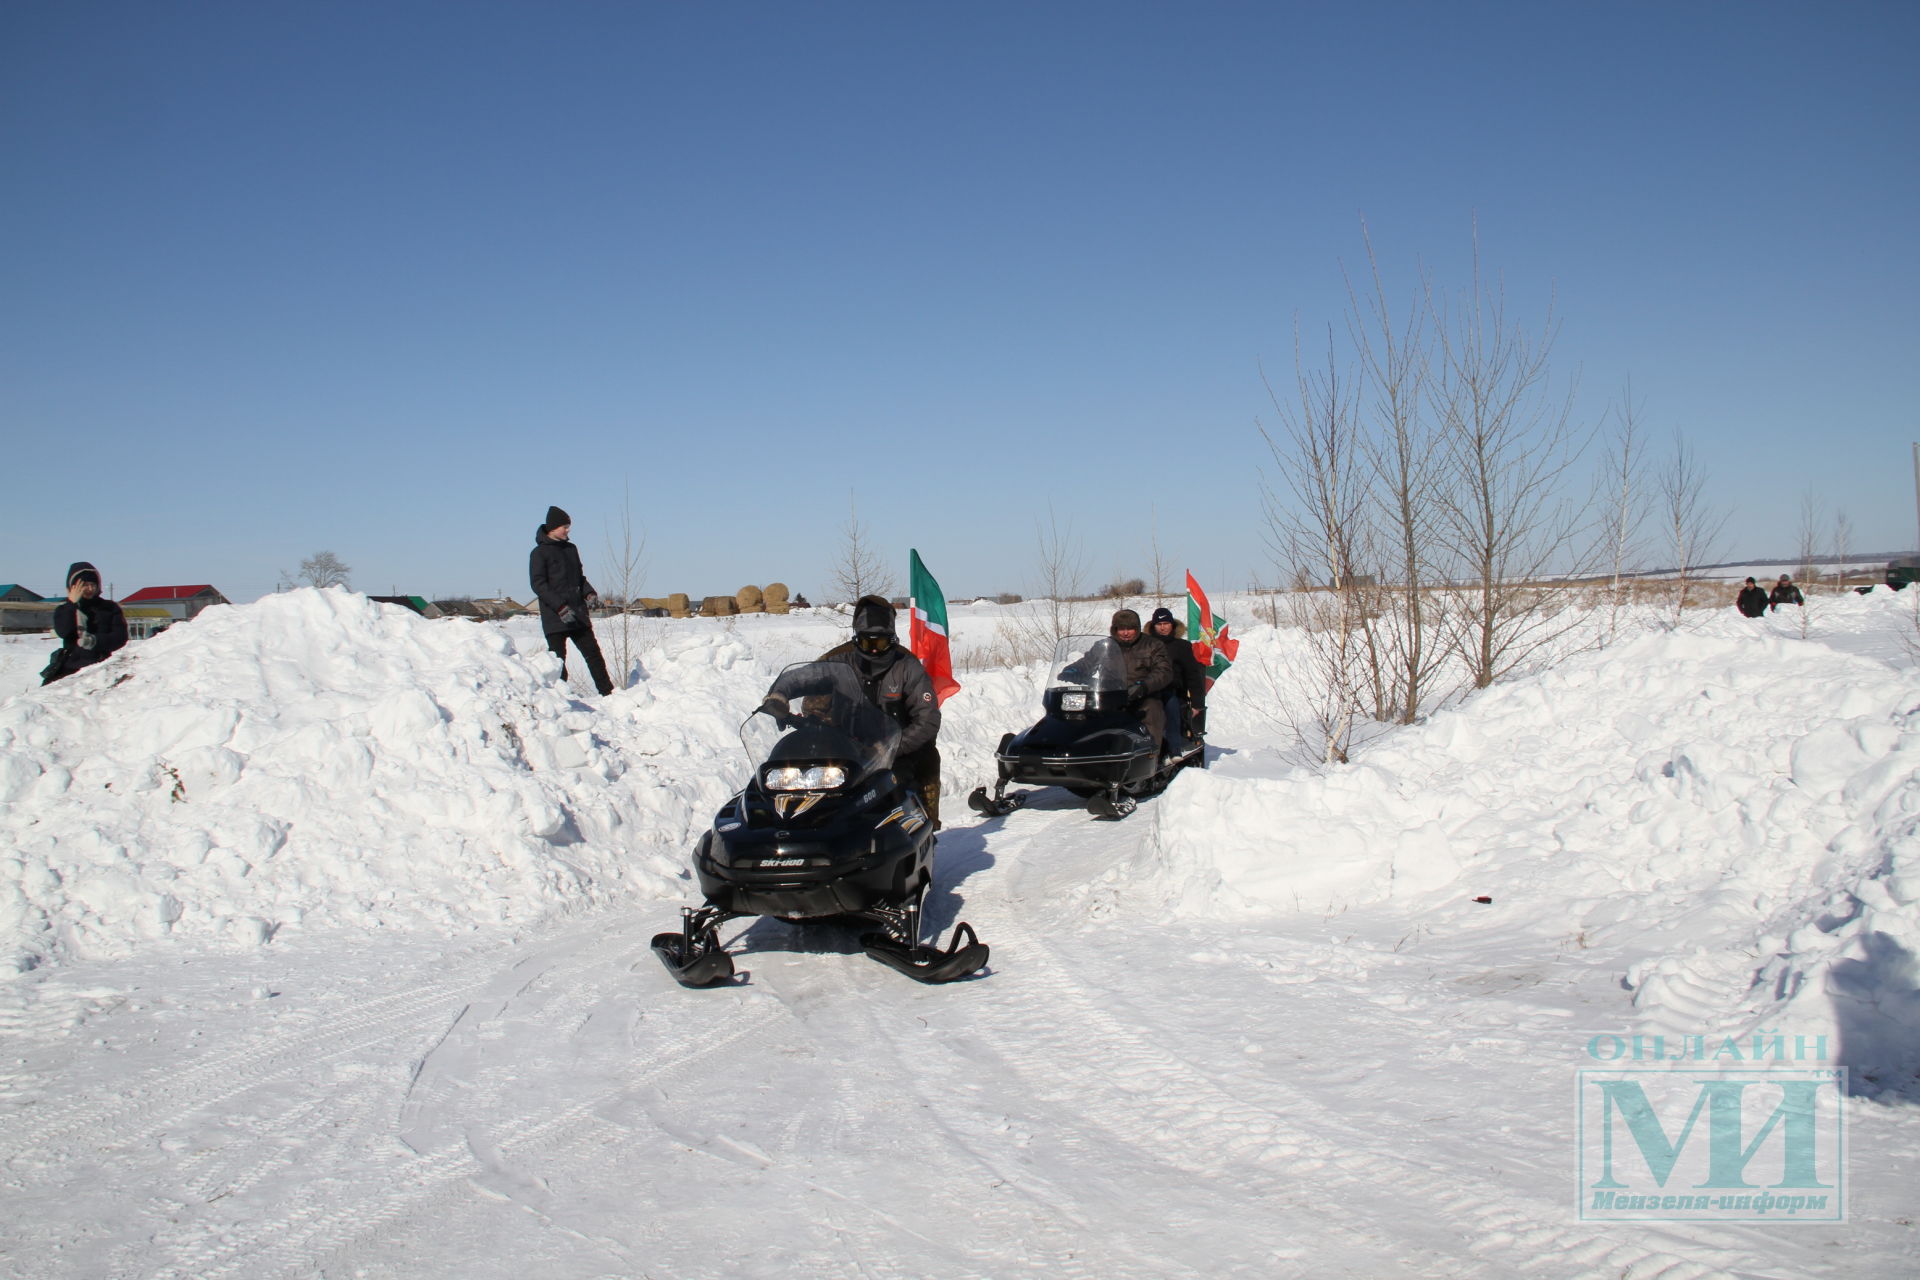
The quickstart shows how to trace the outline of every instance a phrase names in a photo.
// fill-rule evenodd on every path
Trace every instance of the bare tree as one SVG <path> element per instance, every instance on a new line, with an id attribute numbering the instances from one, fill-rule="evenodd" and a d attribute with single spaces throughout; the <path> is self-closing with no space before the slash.
<path id="1" fill-rule="evenodd" d="M 322 550 L 301 561 L 298 578 L 313 588 L 323 588 L 333 586 L 350 587 L 351 567 L 342 562 L 332 551 Z"/>
<path id="2" fill-rule="evenodd" d="M 1277 714 L 1325 763 L 1347 762 L 1355 722 L 1365 699 L 1361 685 L 1370 681 L 1374 706 L 1383 700 L 1379 647 L 1369 627 L 1372 616 L 1362 592 L 1359 556 L 1369 537 L 1367 479 L 1349 383 L 1341 371 L 1330 335 L 1325 370 L 1307 370 L 1295 328 L 1295 403 L 1285 402 L 1261 373 L 1281 424 L 1280 436 L 1259 428 L 1285 489 L 1263 481 L 1264 533 L 1278 570 L 1295 576 L 1295 589 L 1286 595 L 1287 617 L 1305 639 L 1309 656 L 1307 672 L 1268 670 Z M 1311 582 L 1316 571 L 1326 583 L 1323 590 Z M 1281 613 L 1277 599 L 1271 614 L 1277 626 Z"/>
<path id="3" fill-rule="evenodd" d="M 1601 533 L 1604 552 L 1610 562 L 1608 640 L 1616 635 L 1623 593 L 1625 571 L 1638 558 L 1638 535 L 1646 513 L 1644 439 L 1640 423 L 1644 405 L 1634 399 L 1630 379 L 1623 389 L 1617 413 L 1617 423 L 1605 463 L 1602 480 L 1604 511 Z"/>
<path id="4" fill-rule="evenodd" d="M 1508 320 L 1503 288 L 1482 278 L 1476 232 L 1470 292 L 1436 324 L 1442 363 L 1433 391 L 1441 427 L 1446 478 L 1438 494 L 1440 535 L 1458 564 L 1470 591 L 1458 623 L 1460 647 L 1474 687 L 1486 687 L 1575 625 L 1572 610 L 1554 609 L 1540 582 L 1550 574 L 1581 571 L 1583 511 L 1567 497 L 1567 480 L 1587 441 L 1572 422 L 1572 391 L 1553 391 L 1551 359 L 1557 327 L 1551 303 L 1537 333 Z"/>
<path id="5" fill-rule="evenodd" d="M 1810 586 L 1815 575 L 1815 566 L 1823 517 L 1822 505 L 1810 487 L 1802 494 L 1797 529 L 1797 576 L 1804 589 Z"/>
<path id="6" fill-rule="evenodd" d="M 1675 431 L 1672 456 L 1657 477 L 1655 489 L 1662 531 L 1676 578 L 1673 602 L 1676 623 L 1685 607 L 1693 570 L 1710 560 L 1727 517 L 1705 500 L 1705 477 L 1683 435 Z"/>
<path id="7" fill-rule="evenodd" d="M 611 591 L 603 596 L 603 603 L 614 605 L 620 610 L 608 631 L 607 648 L 616 688 L 628 688 L 633 684 L 640 645 L 633 609 L 643 583 L 647 542 L 644 526 L 636 532 L 631 509 L 630 481 L 623 479 L 623 500 L 617 527 L 618 542 L 612 529 L 607 536 L 606 547 L 609 569 L 605 580 L 611 584 Z"/>
<path id="8" fill-rule="evenodd" d="M 859 520 L 854 495 L 849 491 L 849 519 L 842 531 L 842 541 L 831 567 L 832 583 L 848 603 L 867 595 L 878 595 L 890 598 L 896 593 L 896 581 L 870 540 L 866 528 Z"/>
<path id="9" fill-rule="evenodd" d="M 1835 569 L 1836 579 L 1835 594 L 1846 594 L 1848 580 L 1848 564 L 1853 538 L 1853 526 L 1849 514 L 1843 510 L 1836 510 L 1833 523 L 1831 554 L 1835 557 Z"/>
<path id="10" fill-rule="evenodd" d="M 1377 718 L 1410 724 L 1417 720 L 1441 676 L 1448 648 L 1437 635 L 1438 608 L 1429 595 L 1429 581 L 1437 576 L 1434 496 L 1439 486 L 1440 450 L 1428 415 L 1432 357 L 1431 289 L 1421 288 L 1404 309 L 1396 307 L 1388 291 L 1365 223 L 1361 224 L 1368 269 L 1365 291 L 1347 275 L 1347 330 L 1360 364 L 1363 429 L 1360 439 L 1371 473 L 1369 488 L 1379 513 L 1377 546 L 1382 594 L 1381 626 L 1376 629 L 1387 679 L 1373 711 Z"/>
<path id="11" fill-rule="evenodd" d="M 1064 526 L 1050 502 L 1044 523 L 1036 520 L 1037 572 L 1029 582 L 1024 607 L 1005 616 L 997 627 L 995 648 L 1002 661 L 1011 666 L 1050 656 L 1057 642 L 1065 636 L 1094 633 L 1098 628 L 1098 614 L 1083 601 L 1087 557 L 1069 519 Z"/>
<path id="12" fill-rule="evenodd" d="M 1150 561 L 1149 566 L 1152 577 L 1152 594 L 1156 604 L 1164 604 L 1169 597 L 1168 577 L 1172 570 L 1170 563 L 1164 558 L 1157 528 L 1157 504 L 1150 504 Z"/>

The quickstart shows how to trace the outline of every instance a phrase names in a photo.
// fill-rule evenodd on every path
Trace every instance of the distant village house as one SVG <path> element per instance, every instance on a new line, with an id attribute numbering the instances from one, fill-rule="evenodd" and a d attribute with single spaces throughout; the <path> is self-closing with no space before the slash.
<path id="1" fill-rule="evenodd" d="M 231 603 L 211 585 L 160 586 L 143 588 L 124 598 L 120 602 L 131 623 L 137 608 L 143 617 L 157 617 L 153 610 L 163 611 L 171 622 L 188 620 L 210 606 Z"/>

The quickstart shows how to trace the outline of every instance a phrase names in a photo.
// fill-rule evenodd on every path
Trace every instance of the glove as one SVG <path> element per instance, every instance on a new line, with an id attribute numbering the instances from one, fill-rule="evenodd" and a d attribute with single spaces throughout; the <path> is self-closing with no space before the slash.
<path id="1" fill-rule="evenodd" d="M 599 604 L 600 597 L 596 594 L 588 594 L 585 598 L 585 604 L 590 609 Z"/>
<path id="2" fill-rule="evenodd" d="M 579 615 L 570 607 L 562 607 L 558 613 L 558 618 L 564 627 L 572 628 L 576 623 Z"/>
<path id="3" fill-rule="evenodd" d="M 1136 680 L 1127 686 L 1126 693 L 1129 706 L 1134 706 L 1139 704 L 1147 698 L 1147 688 L 1145 680 Z"/>

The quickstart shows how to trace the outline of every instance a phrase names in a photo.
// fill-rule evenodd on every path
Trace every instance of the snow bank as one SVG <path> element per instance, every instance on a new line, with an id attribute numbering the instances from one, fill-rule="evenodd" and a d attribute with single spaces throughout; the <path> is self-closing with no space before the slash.
<path id="1" fill-rule="evenodd" d="M 0 963 L 23 969 L 53 956 L 111 954 L 168 934 L 263 940 L 291 924 L 457 929 L 479 922 L 519 922 L 621 892 L 678 897 L 688 833 L 704 825 L 727 790 L 720 757 L 739 752 L 733 729 L 745 712 L 716 693 L 715 672 L 750 660 L 745 647 L 721 636 L 648 653 L 651 680 L 592 709 L 570 699 L 543 647 L 524 652 L 498 627 L 433 621 L 338 590 L 299 591 L 207 612 L 85 673 L 0 703 L 0 831 Z"/>
<path id="2" fill-rule="evenodd" d="M 1475 916 L 1487 930 L 1561 934 L 1569 946 L 1613 949 L 1650 1027 L 1688 1034 L 1778 1026 L 1828 1034 L 1855 1071 L 1906 1081 L 1920 1071 L 1920 682 L 1907 641 L 1914 629 L 1909 602 L 1882 594 L 1821 601 L 1806 641 L 1795 612 L 1757 622 L 1711 615 L 1682 631 L 1659 630 L 1485 692 L 1381 741 L 1347 766 L 1287 769 L 1239 763 L 1182 779 L 1157 805 L 1155 835 L 1139 862 L 1116 875 L 1128 897 L 1177 915 L 1221 920 L 1286 912 L 1332 914 L 1371 904 L 1427 914 L 1484 894 L 1496 903 Z"/>

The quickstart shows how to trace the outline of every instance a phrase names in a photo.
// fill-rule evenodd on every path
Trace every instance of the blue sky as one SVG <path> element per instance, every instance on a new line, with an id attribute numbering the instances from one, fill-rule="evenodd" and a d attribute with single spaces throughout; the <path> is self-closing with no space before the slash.
<path id="1" fill-rule="evenodd" d="M 648 591 L 717 592 L 774 579 L 823 595 L 850 501 L 899 570 L 915 545 L 952 595 L 1028 588 L 1036 573 L 1034 518 L 1050 506 L 1084 544 L 1092 582 L 1145 572 L 1154 522 L 1167 558 L 1227 587 L 1274 577 L 1260 537 L 1258 420 L 1273 421 L 1259 371 L 1288 372 L 1293 329 L 1339 322 L 1363 217 L 1397 289 L 1427 267 L 1445 288 L 1464 286 L 1473 226 L 1519 317 L 1561 316 L 1555 365 L 1593 421 L 1630 377 L 1653 433 L 1685 430 L 1708 471 L 1732 556 L 1792 555 L 1802 493 L 1851 517 L 1856 549 L 1910 548 L 1917 538 L 1908 442 L 1920 438 L 1920 7 L 1912 4 L 1050 3 L 22 3 L 0 6 L 0 411 L 10 470 L 0 576 L 51 593 L 70 559 L 94 559 L 117 588 L 206 580 L 245 600 L 322 547 L 348 561 L 361 590 L 526 595 L 525 552 L 549 502 L 569 509 L 592 575 L 626 491 L 647 539 Z"/>

